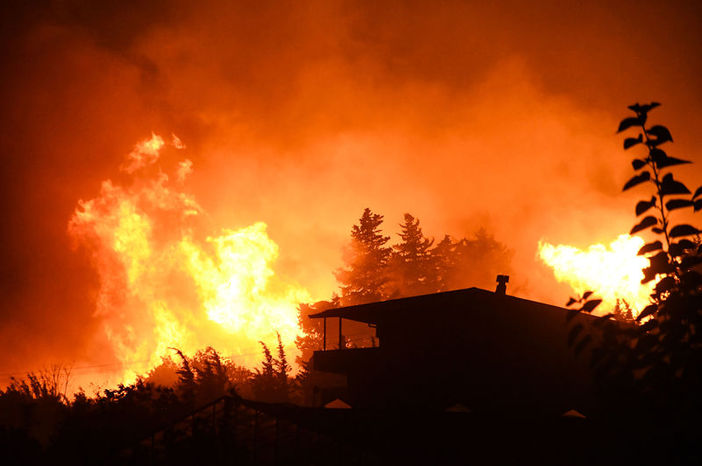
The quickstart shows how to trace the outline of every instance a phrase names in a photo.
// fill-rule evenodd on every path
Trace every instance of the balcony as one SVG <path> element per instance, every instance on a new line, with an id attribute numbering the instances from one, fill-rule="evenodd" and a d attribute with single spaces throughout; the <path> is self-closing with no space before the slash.
<path id="1" fill-rule="evenodd" d="M 380 348 L 376 347 L 368 348 L 352 348 L 321 351 L 315 351 L 313 357 L 313 368 L 320 371 L 345 374 L 370 367 L 377 362 Z"/>

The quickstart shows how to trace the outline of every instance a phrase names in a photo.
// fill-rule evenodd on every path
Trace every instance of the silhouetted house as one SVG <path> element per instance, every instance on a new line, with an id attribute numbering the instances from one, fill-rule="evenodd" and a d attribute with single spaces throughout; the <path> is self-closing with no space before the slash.
<path id="1" fill-rule="evenodd" d="M 472 411 L 512 411 L 562 413 L 572 409 L 587 413 L 590 402 L 589 358 L 584 354 L 577 358 L 567 344 L 567 335 L 574 322 L 566 322 L 567 309 L 506 295 L 503 281 L 496 292 L 473 288 L 331 309 L 309 316 L 324 319 L 325 339 L 324 350 L 315 352 L 313 358 L 314 370 L 346 375 L 347 383 L 343 390 L 329 392 L 330 399 L 321 398 L 318 403 L 325 403 L 338 396 L 355 408 L 376 408 L 413 407 L 445 410 L 457 406 Z M 364 323 L 376 329 L 378 347 L 343 348 L 344 320 Z M 327 350 L 327 333 L 336 334 L 338 329 L 338 344 Z M 593 318 L 585 315 L 574 319 L 587 324 Z"/>

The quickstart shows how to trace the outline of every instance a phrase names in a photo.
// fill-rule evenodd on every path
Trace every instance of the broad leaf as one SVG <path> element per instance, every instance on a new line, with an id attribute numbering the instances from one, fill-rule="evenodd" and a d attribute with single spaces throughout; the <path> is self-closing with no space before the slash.
<path id="1" fill-rule="evenodd" d="M 637 321 L 640 321 L 645 318 L 651 315 L 652 315 L 657 311 L 658 307 L 655 303 L 650 305 L 646 306 L 642 311 L 636 318 Z"/>
<path id="2" fill-rule="evenodd" d="M 626 118 L 620 122 L 617 132 L 621 132 L 633 126 L 640 125 L 642 124 L 641 120 L 637 117 L 628 117 L 630 118 Z"/>
<path id="3" fill-rule="evenodd" d="M 657 219 L 652 216 L 647 216 L 639 223 L 632 228 L 629 234 L 632 235 L 638 232 L 657 224 Z"/>
<path id="4" fill-rule="evenodd" d="M 663 229 L 658 227 L 653 227 L 651 231 L 657 234 L 663 234 L 664 232 L 664 230 Z"/>
<path id="5" fill-rule="evenodd" d="M 641 106 L 641 110 L 639 110 L 643 113 L 647 113 L 651 110 L 661 105 L 660 104 L 660 103 L 654 101 L 649 104 L 645 104 Z"/>
<path id="6" fill-rule="evenodd" d="M 668 276 L 663 278 L 656 284 L 655 291 L 659 294 L 666 292 L 672 289 L 675 285 L 675 280 L 672 276 Z"/>
<path id="7" fill-rule="evenodd" d="M 672 142 L 673 140 L 672 136 L 669 130 L 665 126 L 659 125 L 655 125 L 647 130 L 648 133 L 656 137 L 656 145 L 662 144 L 662 143 L 670 141 Z"/>
<path id="8" fill-rule="evenodd" d="M 566 307 L 568 307 L 577 302 L 575 298 L 570 297 L 567 303 L 566 302 Z"/>
<path id="9" fill-rule="evenodd" d="M 683 164 L 687 164 L 692 163 L 691 161 L 680 159 L 673 157 L 666 157 L 666 158 L 660 161 L 656 162 L 656 164 L 657 168 L 662 169 L 671 166 Z"/>
<path id="10" fill-rule="evenodd" d="M 595 299 L 588 301 L 582 306 L 581 310 L 585 312 L 591 313 L 602 301 L 601 299 Z"/>
<path id="11" fill-rule="evenodd" d="M 632 160 L 632 165 L 634 170 L 638 170 L 642 168 L 646 165 L 646 162 L 643 160 L 639 159 L 636 159 Z"/>
<path id="12" fill-rule="evenodd" d="M 696 189 L 695 192 L 692 197 L 693 200 L 697 198 L 698 196 L 702 195 L 702 186 Z"/>
<path id="13" fill-rule="evenodd" d="M 623 192 L 633 187 L 650 179 L 650 174 L 647 170 L 637 175 L 636 175 L 629 180 L 623 187 Z"/>
<path id="14" fill-rule="evenodd" d="M 656 198 L 652 197 L 650 201 L 639 201 L 636 206 L 635 210 L 637 216 L 641 215 L 652 207 L 656 205 Z"/>
<path id="15" fill-rule="evenodd" d="M 654 329 L 657 325 L 657 323 L 655 319 L 650 319 L 652 320 L 649 320 L 639 327 L 640 330 L 644 332 L 648 332 Z"/>
<path id="16" fill-rule="evenodd" d="M 700 230 L 688 224 L 684 224 L 680 225 L 677 225 L 670 230 L 670 237 L 674 238 L 684 236 L 696 235 L 700 233 Z"/>
<path id="17" fill-rule="evenodd" d="M 669 173 L 664 176 L 661 182 L 660 187 L 660 193 L 663 195 L 688 194 L 691 192 L 688 189 L 684 184 L 673 179 L 673 175 Z"/>
<path id="18" fill-rule="evenodd" d="M 652 102 L 649 104 L 644 104 L 642 105 L 637 103 L 632 105 L 629 105 L 627 108 L 637 113 L 647 113 L 651 110 L 661 105 L 657 102 Z"/>
<path id="19" fill-rule="evenodd" d="M 647 269 L 650 269 L 649 273 L 653 273 L 654 276 L 660 274 L 665 274 L 672 271 L 672 267 L 671 267 L 667 253 L 664 251 L 662 251 L 649 258 L 650 265 Z M 648 274 L 647 273 L 645 268 L 644 270 L 644 275 Z"/>
<path id="20" fill-rule="evenodd" d="M 630 148 L 638 144 L 640 144 L 643 140 L 643 134 L 638 134 L 640 135 L 636 138 L 625 138 L 623 146 L 625 150 Z"/>
<path id="21" fill-rule="evenodd" d="M 695 245 L 691 240 L 683 239 L 676 243 L 671 243 L 669 249 L 669 253 L 674 257 L 679 257 L 685 255 L 687 250 L 694 249 Z"/>
<path id="22" fill-rule="evenodd" d="M 661 149 L 657 148 L 654 148 L 650 150 L 650 159 L 656 163 L 660 162 L 668 157 L 666 153 L 666 152 Z"/>
<path id="23" fill-rule="evenodd" d="M 661 241 L 657 241 L 649 243 L 648 243 L 641 247 L 638 252 L 637 255 L 642 255 L 658 250 L 662 249 L 662 245 Z"/>
<path id="24" fill-rule="evenodd" d="M 674 269 L 669 260 L 667 252 L 662 251 L 649 258 L 650 265 L 642 270 L 644 277 L 641 282 L 645 284 L 654 279 L 659 275 L 664 275 L 673 272 Z"/>
<path id="25" fill-rule="evenodd" d="M 582 296 L 581 300 L 585 300 L 590 297 L 593 293 L 592 291 L 586 291 Z"/>
<path id="26" fill-rule="evenodd" d="M 666 208 L 669 210 L 673 210 L 681 208 L 693 206 L 693 202 L 691 200 L 683 199 L 671 199 L 673 200 L 669 200 L 666 204 Z"/>
<path id="27" fill-rule="evenodd" d="M 679 246 L 685 250 L 689 250 L 694 249 L 696 245 L 697 244 L 692 241 L 687 239 L 682 239 L 677 243 Z"/>
<path id="28" fill-rule="evenodd" d="M 696 212 L 702 209 L 702 199 L 698 199 L 694 201 L 694 211 Z"/>
<path id="29" fill-rule="evenodd" d="M 640 283 L 645 284 L 651 281 L 655 278 L 656 274 L 652 267 L 646 267 L 641 270 L 644 274 L 644 279 L 643 277 Z"/>

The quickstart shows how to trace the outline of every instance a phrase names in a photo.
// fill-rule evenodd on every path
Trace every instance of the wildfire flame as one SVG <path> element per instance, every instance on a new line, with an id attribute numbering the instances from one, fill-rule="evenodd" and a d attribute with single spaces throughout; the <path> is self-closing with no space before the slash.
<path id="1" fill-rule="evenodd" d="M 583 250 L 567 245 L 555 245 L 540 241 L 538 245 L 538 256 L 546 264 L 552 268 L 558 281 L 568 283 L 576 293 L 581 294 L 590 289 L 603 299 L 603 310 L 612 309 L 618 299 L 626 301 L 632 308 L 633 313 L 636 314 L 649 303 L 649 298 L 655 285 L 655 281 L 642 285 L 643 274 L 642 269 L 648 266 L 648 259 L 637 255 L 638 250 L 644 245 L 644 240 L 639 237 L 633 237 L 625 234 L 620 236 L 608 245 L 594 244 Z"/>
<path id="2" fill-rule="evenodd" d="M 103 181 L 99 197 L 86 201 L 80 201 L 68 225 L 68 232 L 75 241 L 90 252 L 99 277 L 95 315 L 99 319 L 114 353 L 122 365 L 119 381 L 127 383 L 161 363 L 161 357 L 172 354 L 168 347 L 175 347 L 190 355 L 210 345 L 239 364 L 251 368 L 257 365 L 261 357 L 260 341 L 273 346 L 277 344 L 277 331 L 288 354 L 294 356 L 297 351 L 294 345 L 295 338 L 301 334 L 297 318 L 297 303 L 311 300 L 306 290 L 276 275 L 272 267 L 278 255 L 278 245 L 267 236 L 266 224 L 261 222 L 237 230 L 223 229 L 219 235 L 198 240 L 194 225 L 204 212 L 192 195 L 185 192 L 183 183 L 192 170 L 192 162 L 186 159 L 178 163 L 172 178 L 161 172 L 151 177 L 138 175 L 158 161 L 162 150 L 168 144 L 159 136 L 153 133 L 151 138 L 136 145 L 120 169 L 134 178 L 129 186 L 116 185 L 110 180 Z M 178 150 L 186 146 L 174 135 L 168 146 Z"/>

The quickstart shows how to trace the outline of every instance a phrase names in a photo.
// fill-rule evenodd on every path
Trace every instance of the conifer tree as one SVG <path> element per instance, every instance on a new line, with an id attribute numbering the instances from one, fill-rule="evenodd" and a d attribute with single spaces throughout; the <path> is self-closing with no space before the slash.
<path id="1" fill-rule="evenodd" d="M 269 348 L 264 342 L 260 341 L 263 350 L 264 358 L 261 364 L 261 368 L 256 370 L 251 381 L 254 398 L 260 401 L 271 402 L 288 402 L 290 395 L 290 387 L 288 378 L 288 374 L 290 370 L 280 336 L 278 334 L 278 351 L 279 359 L 275 358 Z"/>
<path id="2" fill-rule="evenodd" d="M 381 300 L 385 298 L 383 287 L 387 281 L 387 268 L 392 248 L 384 246 L 390 238 L 382 234 L 380 227 L 383 221 L 382 215 L 372 213 L 370 209 L 366 208 L 361 217 L 358 224 L 353 226 L 351 233 L 352 238 L 349 250 L 349 256 L 346 261 L 347 266 L 339 270 L 336 274 L 337 281 L 341 284 L 341 301 L 343 305 L 348 305 Z"/>
<path id="3" fill-rule="evenodd" d="M 436 287 L 436 291 L 445 291 L 449 290 L 452 279 L 455 273 L 456 263 L 454 254 L 455 252 L 456 244 L 449 235 L 445 235 L 443 239 L 430 251 L 431 257 L 431 264 L 434 275 L 433 281 Z"/>
<path id="4" fill-rule="evenodd" d="M 435 278 L 436 291 L 444 291 L 474 286 L 490 288 L 493 284 L 495 276 L 499 274 L 509 274 L 511 269 L 511 260 L 513 252 L 484 229 L 480 227 L 471 238 L 464 238 L 455 241 L 447 234 L 431 251 L 431 264 Z"/>
<path id="5" fill-rule="evenodd" d="M 393 271 L 396 293 L 406 296 L 418 295 L 436 291 L 435 275 L 432 269 L 430 249 L 435 240 L 425 237 L 420 226 L 420 221 L 407 212 L 404 216 L 404 223 L 400 224 L 401 230 L 399 234 L 402 241 L 393 246 L 394 251 L 391 261 L 391 267 Z"/>
<path id="6" fill-rule="evenodd" d="M 278 342 L 278 358 L 276 362 L 277 370 L 277 377 L 278 377 L 281 390 L 284 394 L 285 398 L 287 399 L 289 395 L 289 385 L 288 381 L 291 368 L 288 363 L 287 359 L 280 335 L 278 332 L 277 336 Z"/>

